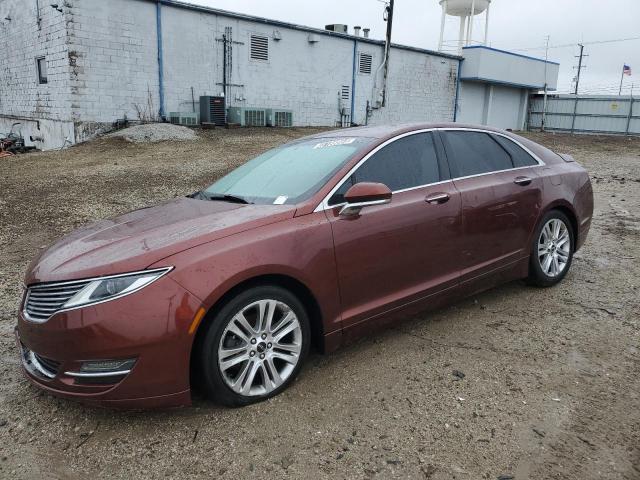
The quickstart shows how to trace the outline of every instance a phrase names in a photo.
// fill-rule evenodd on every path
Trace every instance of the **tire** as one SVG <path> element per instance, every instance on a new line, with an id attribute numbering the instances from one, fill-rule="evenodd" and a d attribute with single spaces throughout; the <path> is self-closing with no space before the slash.
<path id="1" fill-rule="evenodd" d="M 531 248 L 528 283 L 540 287 L 549 287 L 557 284 L 565 277 L 571 266 L 575 245 L 575 237 L 571 222 L 565 214 L 557 210 L 551 210 L 544 215 L 536 228 L 532 241 Z"/>
<path id="2" fill-rule="evenodd" d="M 256 286 L 243 291 L 223 306 L 213 320 L 209 323 L 199 351 L 200 371 L 205 392 L 212 401 L 229 406 L 242 406 L 265 400 L 279 394 L 291 384 L 298 374 L 309 349 L 310 341 L 310 326 L 308 314 L 299 299 L 288 290 L 277 286 Z"/>

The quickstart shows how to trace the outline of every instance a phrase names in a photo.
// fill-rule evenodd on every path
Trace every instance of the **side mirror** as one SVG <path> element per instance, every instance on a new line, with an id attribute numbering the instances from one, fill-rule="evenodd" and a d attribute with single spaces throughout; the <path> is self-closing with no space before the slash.
<path id="1" fill-rule="evenodd" d="M 344 198 L 347 204 L 342 207 L 339 213 L 342 216 L 350 216 L 359 214 L 360 210 L 367 206 L 379 205 L 391 202 L 392 193 L 390 189 L 385 185 L 381 183 L 365 182 L 360 182 L 349 188 L 345 194 Z"/>

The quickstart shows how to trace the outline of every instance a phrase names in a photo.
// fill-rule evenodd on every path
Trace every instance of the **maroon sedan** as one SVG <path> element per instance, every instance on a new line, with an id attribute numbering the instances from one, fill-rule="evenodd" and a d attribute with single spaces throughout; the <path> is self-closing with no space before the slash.
<path id="1" fill-rule="evenodd" d="M 560 155 L 510 132 L 454 123 L 348 129 L 307 137 L 269 151 L 239 167 L 203 191 L 79 229 L 43 252 L 28 268 L 16 334 L 27 376 L 35 385 L 60 396 L 112 406 L 133 407 L 189 405 L 192 382 L 198 381 L 210 398 L 228 405 L 244 405 L 276 395 L 292 383 L 312 343 L 326 351 L 403 316 L 439 306 L 514 279 L 526 279 L 535 286 L 551 286 L 563 279 L 571 265 L 572 255 L 585 241 L 592 217 L 593 199 L 588 173 L 569 156 Z"/>

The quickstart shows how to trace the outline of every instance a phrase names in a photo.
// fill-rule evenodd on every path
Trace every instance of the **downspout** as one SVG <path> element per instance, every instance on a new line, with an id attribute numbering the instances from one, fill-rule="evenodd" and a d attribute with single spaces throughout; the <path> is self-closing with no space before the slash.
<path id="1" fill-rule="evenodd" d="M 460 82 L 461 70 L 461 66 L 464 59 L 459 59 L 458 61 L 458 65 L 456 83 L 456 88 L 454 104 L 454 109 L 453 122 L 456 122 L 457 120 L 458 103 L 459 97 Z"/>
<path id="2" fill-rule="evenodd" d="M 162 121 L 166 121 L 165 107 L 164 90 L 163 43 L 162 36 L 161 4 L 163 0 L 157 0 L 156 7 L 157 44 L 158 71 L 159 89 L 159 115 Z"/>
<path id="3" fill-rule="evenodd" d="M 40 11 L 39 0 L 36 0 L 36 8 L 37 24 L 38 30 L 41 30 L 41 18 Z"/>
<path id="4" fill-rule="evenodd" d="M 353 126 L 355 123 L 354 119 L 355 117 L 355 101 L 356 79 L 356 75 L 357 53 L 357 40 L 354 39 L 353 51 L 352 74 L 351 97 L 351 113 L 350 124 Z"/>

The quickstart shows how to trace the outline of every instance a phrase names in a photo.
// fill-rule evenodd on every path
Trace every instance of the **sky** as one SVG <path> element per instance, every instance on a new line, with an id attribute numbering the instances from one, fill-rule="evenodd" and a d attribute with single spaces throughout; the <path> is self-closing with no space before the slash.
<path id="1" fill-rule="evenodd" d="M 584 43 L 585 59 L 580 81 L 580 93 L 618 93 L 623 63 L 632 66 L 632 77 L 624 76 L 623 94 L 629 94 L 633 82 L 636 93 L 640 94 L 640 0 L 492 0 L 489 27 L 489 46 L 508 50 L 541 58 L 545 57 L 545 37 L 549 35 L 548 59 L 561 63 L 558 84 L 558 92 L 565 93 L 570 91 L 576 71 L 578 49 L 577 44 Z M 322 0 L 313 2 L 308 0 L 185 0 L 192 3 L 320 28 L 326 24 L 341 23 L 349 25 L 351 34 L 354 25 L 371 28 L 371 38 L 384 39 L 386 25 L 382 17 L 384 5 L 381 0 Z M 437 50 L 440 27 L 441 9 L 437 0 L 395 0 L 392 42 L 433 50 Z M 458 18 L 450 17 L 446 23 L 445 40 L 453 41 L 458 37 Z M 481 40 L 484 24 L 483 14 L 476 17 L 474 25 L 474 39 Z M 625 39 L 632 40 L 603 43 L 589 43 Z"/>

